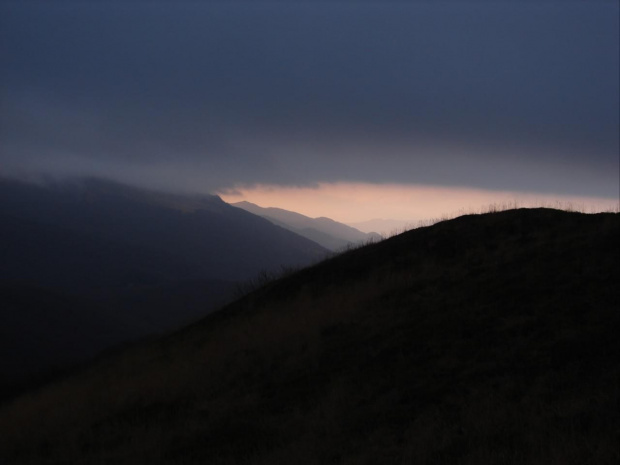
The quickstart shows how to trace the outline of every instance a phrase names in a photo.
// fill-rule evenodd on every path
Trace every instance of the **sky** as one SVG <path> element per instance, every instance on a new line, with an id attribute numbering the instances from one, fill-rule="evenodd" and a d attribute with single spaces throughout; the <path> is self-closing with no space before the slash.
<path id="1" fill-rule="evenodd" d="M 186 2 L 158 1 L 0 1 L 0 176 L 101 176 L 133 184 L 183 192 L 217 193 L 226 201 L 244 200 L 349 222 L 380 218 L 413 220 L 508 199 L 543 202 L 565 201 L 602 209 L 619 204 L 620 71 L 619 2 L 613 0 L 567 1 L 500 0 L 496 1 L 253 1 Z"/>

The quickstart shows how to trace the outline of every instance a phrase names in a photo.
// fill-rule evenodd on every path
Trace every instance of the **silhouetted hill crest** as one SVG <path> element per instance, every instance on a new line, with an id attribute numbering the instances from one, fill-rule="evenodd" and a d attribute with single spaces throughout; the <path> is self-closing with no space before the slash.
<path id="1" fill-rule="evenodd" d="M 421 228 L 342 254 L 268 284 L 189 327 L 116 356 L 63 383 L 0 409 L 1 452 L 9 464 L 50 458 L 89 464 L 108 456 L 129 462 L 271 464 L 361 463 L 472 464 L 489 463 L 614 463 L 617 458 L 617 412 L 620 346 L 616 330 L 620 325 L 618 281 L 620 277 L 620 214 L 587 215 L 543 209 L 518 210 L 482 215 L 469 215 Z M 47 424 L 41 425 L 36 412 L 45 407 Z M 112 435 L 128 440 L 103 442 Z M 40 444 L 49 444 L 44 457 Z"/>

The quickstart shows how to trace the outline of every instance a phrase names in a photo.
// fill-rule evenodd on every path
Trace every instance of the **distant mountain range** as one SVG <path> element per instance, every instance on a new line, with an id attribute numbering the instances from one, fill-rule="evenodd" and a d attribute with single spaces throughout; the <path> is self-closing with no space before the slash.
<path id="1" fill-rule="evenodd" d="M 285 228 L 309 239 L 333 251 L 342 250 L 352 244 L 357 244 L 380 240 L 381 236 L 374 232 L 366 233 L 352 227 L 325 217 L 313 218 L 294 212 L 283 209 L 270 207 L 264 208 L 249 202 L 243 201 L 231 205 L 262 217 L 281 227 Z"/>
<path id="2" fill-rule="evenodd" d="M 2 366 L 14 365 L 27 345 L 29 359 L 38 367 L 53 359 L 55 364 L 87 357 L 112 344 L 130 338 L 167 330 L 205 315 L 229 300 L 238 283 L 252 278 L 261 271 L 277 272 L 282 267 L 304 266 L 324 257 L 329 251 L 316 243 L 255 215 L 229 205 L 216 196 L 168 194 L 136 188 L 98 179 L 85 179 L 41 185 L 0 178 L 0 242 L 2 249 L 0 265 L 0 317 L 4 324 L 3 333 L 14 335 L 0 340 Z M 74 351 L 48 346 L 46 340 L 61 340 Z M 37 344 L 25 343 L 38 331 L 44 331 L 48 338 L 36 338 Z M 17 371 L 28 371 L 28 363 L 24 363 Z"/>

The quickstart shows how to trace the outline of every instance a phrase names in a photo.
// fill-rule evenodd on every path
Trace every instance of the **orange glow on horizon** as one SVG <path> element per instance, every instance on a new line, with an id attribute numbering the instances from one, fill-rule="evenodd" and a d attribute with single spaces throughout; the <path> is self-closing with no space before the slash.
<path id="1" fill-rule="evenodd" d="M 487 190 L 468 188 L 413 185 L 350 183 L 323 183 L 313 187 L 290 187 L 270 185 L 260 185 L 249 187 L 239 187 L 218 193 L 223 200 L 229 203 L 247 201 L 263 207 L 276 207 L 300 213 L 313 218 L 323 216 L 345 223 L 353 223 L 376 219 L 392 219 L 412 224 L 421 221 L 448 215 L 480 212 L 492 204 L 526 207 L 546 206 L 560 208 L 570 207 L 580 211 L 590 212 L 616 210 L 618 206 L 617 200 L 603 198 Z"/>

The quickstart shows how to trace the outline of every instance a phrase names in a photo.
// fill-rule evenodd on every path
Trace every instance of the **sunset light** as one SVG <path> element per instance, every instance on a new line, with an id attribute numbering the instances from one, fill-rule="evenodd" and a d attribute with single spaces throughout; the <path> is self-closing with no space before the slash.
<path id="1" fill-rule="evenodd" d="M 400 227 L 413 227 L 418 222 L 440 217 L 466 213 L 475 213 L 484 211 L 492 205 L 508 207 L 533 207 L 570 208 L 588 212 L 610 211 L 618 208 L 618 200 L 602 198 L 486 190 L 469 188 L 392 184 L 346 183 L 320 183 L 314 187 L 285 187 L 273 185 L 260 185 L 226 190 L 218 193 L 223 200 L 230 203 L 246 201 L 265 207 L 274 207 L 296 211 L 310 217 L 318 217 L 325 216 L 346 223 L 358 223 L 374 219 L 397 220 Z M 385 231 L 378 231 L 383 234 L 391 232 Z"/>

